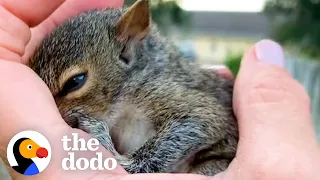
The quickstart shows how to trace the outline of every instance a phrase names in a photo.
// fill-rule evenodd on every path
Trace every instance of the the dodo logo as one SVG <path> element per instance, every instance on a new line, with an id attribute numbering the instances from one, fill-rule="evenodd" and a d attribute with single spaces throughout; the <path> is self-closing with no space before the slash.
<path id="1" fill-rule="evenodd" d="M 51 157 L 51 148 L 49 143 L 47 139 L 41 134 L 37 132 L 33 131 L 24 131 L 15 135 L 10 141 L 8 145 L 7 151 L 7 155 L 8 161 L 12 168 L 19 173 L 28 176 L 36 175 L 43 171 L 48 165 L 50 161 Z"/>

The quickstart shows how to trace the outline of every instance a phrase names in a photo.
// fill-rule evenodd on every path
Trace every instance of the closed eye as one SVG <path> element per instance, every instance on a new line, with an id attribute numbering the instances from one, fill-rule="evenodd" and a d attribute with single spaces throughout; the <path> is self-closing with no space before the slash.
<path id="1" fill-rule="evenodd" d="M 83 73 L 76 75 L 72 77 L 67 80 L 59 94 L 61 95 L 59 96 L 64 96 L 81 88 L 85 83 L 87 79 L 87 73 Z"/>

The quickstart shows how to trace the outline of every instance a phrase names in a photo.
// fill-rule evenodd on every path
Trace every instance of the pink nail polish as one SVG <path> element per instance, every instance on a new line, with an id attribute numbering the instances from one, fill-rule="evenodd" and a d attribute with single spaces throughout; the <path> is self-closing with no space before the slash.
<path id="1" fill-rule="evenodd" d="M 283 67 L 284 65 L 284 54 L 281 46 L 277 43 L 271 40 L 263 40 L 259 42 L 255 45 L 255 47 L 256 55 L 259 61 L 269 64 L 272 64 L 277 65 Z"/>

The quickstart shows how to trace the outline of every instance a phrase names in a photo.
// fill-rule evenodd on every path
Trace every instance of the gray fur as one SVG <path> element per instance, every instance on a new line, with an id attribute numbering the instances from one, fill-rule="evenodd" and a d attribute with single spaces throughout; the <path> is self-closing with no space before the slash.
<path id="1" fill-rule="evenodd" d="M 118 59 L 124 44 L 116 39 L 114 26 L 123 13 L 124 9 L 106 9 L 102 10 L 91 10 L 67 21 L 50 34 L 41 44 L 30 61 L 30 66 L 43 80 L 51 90 L 61 114 L 70 125 L 77 121 L 77 127 L 87 132 L 98 139 L 105 147 L 113 153 L 128 172 L 133 173 L 174 172 L 182 172 L 213 175 L 226 169 L 228 165 L 235 155 L 238 139 L 237 123 L 232 110 L 232 99 L 233 81 L 224 77 L 201 70 L 197 65 L 188 63 L 177 48 L 169 41 L 160 35 L 156 27 L 152 26 L 151 31 L 142 41 L 134 44 L 131 65 L 125 65 Z M 142 112 L 153 126 L 156 133 L 134 151 L 121 155 L 117 151 L 112 141 L 116 137 L 108 131 L 113 129 L 112 122 L 119 109 L 119 105 L 129 104 Z M 59 95 L 60 88 L 58 82 L 61 74 L 76 64 L 91 72 L 91 86 L 81 97 L 69 98 Z"/>

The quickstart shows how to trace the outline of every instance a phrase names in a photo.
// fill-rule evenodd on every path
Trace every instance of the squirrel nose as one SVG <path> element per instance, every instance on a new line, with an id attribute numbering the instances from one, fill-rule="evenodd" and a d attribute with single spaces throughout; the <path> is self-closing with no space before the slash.
<path id="1" fill-rule="evenodd" d="M 42 148 L 39 148 L 36 152 L 37 157 L 40 158 L 44 158 L 45 156 L 45 159 L 48 155 L 48 153 L 47 149 L 40 147 Z"/>

